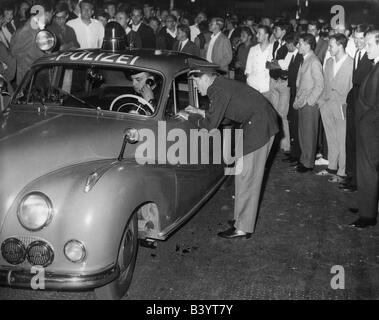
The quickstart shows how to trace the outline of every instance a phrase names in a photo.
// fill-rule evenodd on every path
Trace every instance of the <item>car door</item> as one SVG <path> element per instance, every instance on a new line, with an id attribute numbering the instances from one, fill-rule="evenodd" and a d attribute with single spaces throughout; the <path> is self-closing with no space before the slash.
<path id="1" fill-rule="evenodd" d="M 221 158 L 218 164 L 214 160 L 215 153 L 220 152 L 222 148 L 222 139 L 218 141 L 214 148 L 210 138 L 209 148 L 206 144 L 207 135 L 200 138 L 197 135 L 199 131 L 195 125 L 189 121 L 177 117 L 175 114 L 189 105 L 198 107 L 199 103 L 196 90 L 192 80 L 187 80 L 187 71 L 174 78 L 170 92 L 165 115 L 166 120 L 167 140 L 175 137 L 175 141 L 167 141 L 167 155 L 169 162 L 171 157 L 175 159 L 175 155 L 173 151 L 178 148 L 169 149 L 176 143 L 181 145 L 182 154 L 186 152 L 186 157 L 182 155 L 179 162 L 176 157 L 177 163 L 175 165 L 177 195 L 176 204 L 176 219 L 180 219 L 191 211 L 216 185 L 223 177 L 224 172 L 223 170 L 224 166 Z"/>

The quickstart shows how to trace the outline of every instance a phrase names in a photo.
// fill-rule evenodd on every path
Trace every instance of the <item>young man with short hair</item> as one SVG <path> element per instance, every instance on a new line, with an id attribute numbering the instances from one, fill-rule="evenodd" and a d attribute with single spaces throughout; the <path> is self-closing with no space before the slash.
<path id="1" fill-rule="evenodd" d="M 81 49 L 100 48 L 102 44 L 104 36 L 104 27 L 102 23 L 97 20 L 92 18 L 95 11 L 94 5 L 91 0 L 82 0 L 79 4 L 81 13 L 79 17 L 73 20 L 68 21 L 67 25 L 74 29 L 75 33 Z"/>
<path id="2" fill-rule="evenodd" d="M 325 174 L 331 174 L 330 182 L 342 182 L 346 175 L 345 171 L 346 165 L 346 150 L 345 146 L 346 140 L 346 102 L 347 96 L 352 86 L 352 81 L 353 59 L 347 55 L 345 51 L 348 39 L 342 34 L 335 34 L 330 37 L 329 42 L 329 49 L 331 56 L 326 63 L 324 73 L 324 81 L 325 83 L 323 92 L 318 103 L 327 140 L 328 148 L 328 169 L 319 172 Z"/>
<path id="3" fill-rule="evenodd" d="M 189 39 L 190 37 L 190 29 L 187 25 L 179 24 L 177 28 L 177 41 L 174 43 L 173 50 L 197 56 L 200 56 L 200 49 Z"/>
<path id="4" fill-rule="evenodd" d="M 299 141 L 301 150 L 301 154 L 299 163 L 296 167 L 297 172 L 301 173 L 305 173 L 313 170 L 316 155 L 319 118 L 318 102 L 324 88 L 324 80 L 322 66 L 320 61 L 313 51 L 316 45 L 315 37 L 310 34 L 301 34 L 299 42 L 299 53 L 303 55 L 303 62 L 299 70 L 296 83 L 297 89 L 296 95 L 293 107 L 298 110 Z"/>
<path id="5" fill-rule="evenodd" d="M 226 72 L 228 71 L 228 67 L 233 58 L 233 54 L 231 44 L 229 40 L 222 32 L 224 25 L 224 19 L 216 17 L 212 19 L 209 25 L 209 30 L 212 34 L 210 42 L 206 46 L 206 58 L 208 62 L 214 63 L 220 66 L 220 69 Z"/>

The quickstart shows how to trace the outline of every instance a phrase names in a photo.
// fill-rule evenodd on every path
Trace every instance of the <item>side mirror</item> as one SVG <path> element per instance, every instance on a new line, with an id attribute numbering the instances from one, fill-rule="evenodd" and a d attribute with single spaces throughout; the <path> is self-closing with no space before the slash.
<path id="1" fill-rule="evenodd" d="M 137 129 L 133 128 L 129 128 L 125 130 L 124 139 L 123 137 L 123 142 L 120 153 L 118 159 L 118 161 L 122 161 L 126 146 L 126 143 L 133 144 L 137 143 L 139 141 L 140 137 L 139 132 Z"/>

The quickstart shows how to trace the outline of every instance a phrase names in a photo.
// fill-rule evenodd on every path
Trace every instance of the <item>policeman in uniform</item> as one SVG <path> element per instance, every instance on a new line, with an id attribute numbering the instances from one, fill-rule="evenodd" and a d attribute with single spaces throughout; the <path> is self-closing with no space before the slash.
<path id="1" fill-rule="evenodd" d="M 211 63 L 189 59 L 190 70 L 189 74 L 194 80 L 198 90 L 202 96 L 208 95 L 210 102 L 209 110 L 205 111 L 189 106 L 185 110 L 180 112 L 179 115 L 197 125 L 198 128 L 204 128 L 208 130 L 218 128 L 223 120 L 229 120 L 240 124 L 240 128 L 243 129 L 243 157 L 237 159 L 236 169 L 243 163 L 241 173 L 235 175 L 235 195 L 234 218 L 233 226 L 225 231 L 218 233 L 218 236 L 231 239 L 236 238 L 249 238 L 254 231 L 262 182 L 266 163 L 275 135 L 278 131 L 278 125 L 277 114 L 268 100 L 256 90 L 243 83 L 220 76 L 218 72 L 219 66 Z"/>

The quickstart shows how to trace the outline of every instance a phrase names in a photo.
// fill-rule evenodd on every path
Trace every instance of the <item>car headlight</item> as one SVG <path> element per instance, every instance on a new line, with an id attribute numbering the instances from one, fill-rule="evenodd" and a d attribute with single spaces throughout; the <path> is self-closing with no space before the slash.
<path id="1" fill-rule="evenodd" d="M 38 32 L 35 39 L 37 46 L 43 51 L 47 51 L 51 49 L 55 46 L 56 42 L 56 38 L 54 34 L 46 30 L 42 30 Z"/>
<path id="2" fill-rule="evenodd" d="M 53 209 L 52 204 L 50 200 L 45 194 L 38 192 L 34 192 L 26 195 L 21 201 L 17 213 L 19 221 L 23 227 L 30 231 L 36 231 L 40 230 L 49 224 L 52 218 Z"/>
<path id="3" fill-rule="evenodd" d="M 72 262 L 77 263 L 81 262 L 85 259 L 86 255 L 86 251 L 85 247 L 83 243 L 77 240 L 70 240 L 65 244 L 64 249 L 64 253 L 67 259 L 71 261 Z"/>

